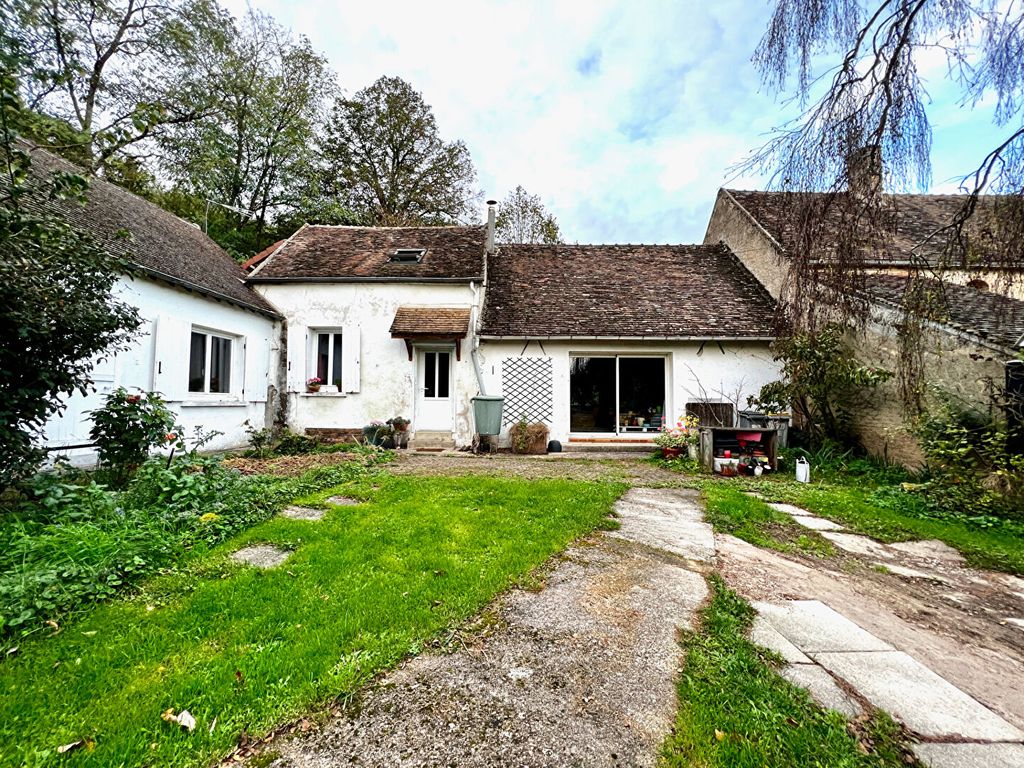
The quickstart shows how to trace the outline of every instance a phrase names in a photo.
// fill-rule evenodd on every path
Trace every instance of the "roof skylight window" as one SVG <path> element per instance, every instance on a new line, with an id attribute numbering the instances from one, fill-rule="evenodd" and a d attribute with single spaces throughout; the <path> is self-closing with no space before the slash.
<path id="1" fill-rule="evenodd" d="M 394 250 L 390 255 L 389 261 L 396 263 L 417 263 L 421 261 L 426 251 L 424 248 L 402 248 Z"/>

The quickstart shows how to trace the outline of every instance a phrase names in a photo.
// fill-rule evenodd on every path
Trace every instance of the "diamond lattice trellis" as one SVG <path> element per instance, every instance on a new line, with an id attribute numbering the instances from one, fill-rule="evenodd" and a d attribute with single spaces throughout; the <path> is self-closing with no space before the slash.
<path id="1" fill-rule="evenodd" d="M 553 363 L 551 358 L 525 357 L 505 358 L 502 362 L 502 387 L 504 399 L 503 420 L 504 425 L 514 424 L 523 419 L 529 422 L 553 423 Z"/>

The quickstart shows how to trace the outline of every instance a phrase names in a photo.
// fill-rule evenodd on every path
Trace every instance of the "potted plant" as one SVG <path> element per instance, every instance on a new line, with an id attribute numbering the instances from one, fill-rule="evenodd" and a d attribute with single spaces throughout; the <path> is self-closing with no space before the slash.
<path id="1" fill-rule="evenodd" d="M 662 448 L 664 458 L 679 458 L 685 450 L 690 458 L 696 458 L 696 451 L 699 438 L 699 420 L 696 416 L 683 415 L 677 422 L 676 426 L 670 428 L 666 427 L 655 437 L 654 443 Z"/>
<path id="2" fill-rule="evenodd" d="M 411 424 L 410 420 L 403 417 L 394 417 L 387 422 L 392 428 L 395 447 L 404 449 L 408 447 L 409 437 L 409 428 Z"/>
<path id="3" fill-rule="evenodd" d="M 321 379 L 317 377 L 312 377 L 306 381 L 306 388 L 307 392 L 312 393 L 319 392 L 323 383 Z"/>

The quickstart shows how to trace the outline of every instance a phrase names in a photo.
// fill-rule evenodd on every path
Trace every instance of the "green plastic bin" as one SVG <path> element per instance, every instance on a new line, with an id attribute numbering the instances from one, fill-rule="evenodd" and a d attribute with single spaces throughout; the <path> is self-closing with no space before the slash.
<path id="1" fill-rule="evenodd" d="M 472 398 L 476 431 L 479 435 L 499 435 L 501 430 L 501 420 L 504 398 L 500 396 L 493 396 L 479 395 Z"/>

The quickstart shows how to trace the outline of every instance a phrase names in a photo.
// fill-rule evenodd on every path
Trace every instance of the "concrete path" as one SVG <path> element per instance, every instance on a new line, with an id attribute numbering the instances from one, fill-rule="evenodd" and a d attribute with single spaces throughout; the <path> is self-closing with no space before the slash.
<path id="1" fill-rule="evenodd" d="M 652 766 L 676 714 L 675 685 L 682 653 L 677 637 L 679 628 L 689 627 L 708 590 L 701 571 L 710 567 L 715 540 L 692 491 L 633 489 L 616 506 L 623 527 L 615 533 L 597 535 L 564 553 L 540 592 L 513 591 L 499 599 L 494 611 L 497 630 L 450 655 L 419 655 L 363 694 L 353 712 L 333 719 L 323 730 L 273 745 L 281 754 L 271 765 L 316 768 L 335 766 L 582 766 L 605 765 Z"/>

